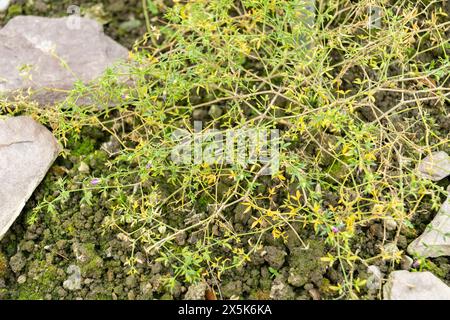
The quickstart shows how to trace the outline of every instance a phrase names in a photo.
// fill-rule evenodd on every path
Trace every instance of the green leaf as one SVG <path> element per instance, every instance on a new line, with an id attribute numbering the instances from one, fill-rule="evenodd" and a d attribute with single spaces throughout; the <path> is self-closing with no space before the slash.
<path id="1" fill-rule="evenodd" d="M 159 11 L 155 3 L 151 0 L 147 0 L 147 5 L 148 9 L 153 15 L 157 15 Z"/>

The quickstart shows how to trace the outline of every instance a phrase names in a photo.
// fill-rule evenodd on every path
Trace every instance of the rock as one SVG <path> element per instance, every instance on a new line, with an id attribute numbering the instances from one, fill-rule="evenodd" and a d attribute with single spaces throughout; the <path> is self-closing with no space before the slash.
<path id="1" fill-rule="evenodd" d="M 136 277 L 134 275 L 130 275 L 126 278 L 125 282 L 126 286 L 131 289 L 132 288 L 136 286 L 137 282 Z"/>
<path id="2" fill-rule="evenodd" d="M 26 260 L 24 256 L 21 252 L 18 252 L 18 253 L 11 257 L 10 260 L 9 264 L 12 271 L 17 274 L 18 273 L 24 268 L 26 264 Z"/>
<path id="3" fill-rule="evenodd" d="M 382 253 L 386 255 L 384 258 L 384 259 L 389 260 L 396 260 L 396 259 L 400 253 L 401 252 L 395 243 L 391 242 L 392 243 L 386 243 L 382 248 Z"/>
<path id="4" fill-rule="evenodd" d="M 370 275 L 367 280 L 367 281 L 366 285 L 369 290 L 373 290 L 374 291 L 380 289 L 382 284 L 383 275 L 379 268 L 376 266 L 372 265 L 368 267 L 368 272 Z"/>
<path id="5" fill-rule="evenodd" d="M 0 0 L 0 12 L 5 12 L 8 8 L 10 4 L 10 0 Z"/>
<path id="6" fill-rule="evenodd" d="M 191 285 L 188 289 L 188 290 L 184 298 L 186 300 L 205 300 L 205 297 L 207 288 L 207 284 L 204 282 L 199 282 L 199 283 Z"/>
<path id="7" fill-rule="evenodd" d="M 23 284 L 25 283 L 27 279 L 25 275 L 20 275 L 17 279 L 17 283 L 19 284 Z"/>
<path id="8" fill-rule="evenodd" d="M 285 261 L 286 252 L 274 246 L 268 246 L 264 248 L 265 255 L 264 253 L 264 260 L 269 263 L 270 266 L 276 269 L 280 269 L 283 265 Z"/>
<path id="9" fill-rule="evenodd" d="M 396 220 L 392 217 L 389 216 L 384 220 L 384 224 L 387 230 L 390 231 L 394 231 L 396 230 L 398 226 Z"/>
<path id="10" fill-rule="evenodd" d="M 7 118 L 0 121 L 0 240 L 18 216 L 35 189 L 43 179 L 51 165 L 59 154 L 60 148 L 56 140 L 46 128 L 36 122 L 30 117 L 21 116 L 19 117 Z"/>
<path id="11" fill-rule="evenodd" d="M 445 152 L 441 151 L 439 152 L 435 152 L 425 158 L 421 162 L 418 167 L 419 174 L 424 178 L 429 179 L 433 181 L 437 181 L 441 180 L 450 175 L 450 156 Z"/>
<path id="12" fill-rule="evenodd" d="M 429 257 L 450 256 L 450 194 L 440 209 L 440 210 L 421 236 L 420 236 L 409 245 L 407 250 L 410 255 L 419 255 L 425 257 Z"/>
<path id="13" fill-rule="evenodd" d="M 81 161 L 78 170 L 80 173 L 89 174 L 90 170 L 89 166 L 85 163 L 85 162 Z"/>
<path id="14" fill-rule="evenodd" d="M 145 300 L 149 300 L 153 299 L 153 289 L 151 284 L 147 282 L 141 282 L 140 284 L 140 288 L 141 294 L 140 298 Z"/>
<path id="15" fill-rule="evenodd" d="M 63 282 L 63 287 L 68 290 L 73 291 L 82 289 L 81 288 L 81 271 L 79 267 L 75 265 L 69 265 L 67 272 L 70 276 L 69 275 L 68 279 Z"/>
<path id="16" fill-rule="evenodd" d="M 309 289 L 308 292 L 313 299 L 314 300 L 321 300 L 321 295 L 319 290 L 315 288 L 311 288 L 313 289 Z"/>
<path id="17" fill-rule="evenodd" d="M 22 250 L 29 253 L 33 252 L 35 245 L 35 244 L 31 239 L 20 244 L 20 246 L 21 250 Z"/>
<path id="18" fill-rule="evenodd" d="M 293 290 L 289 285 L 285 283 L 284 279 L 281 277 L 277 277 L 273 282 L 271 288 L 270 295 L 270 299 L 275 300 L 293 300 L 295 296 L 295 294 Z"/>
<path id="19" fill-rule="evenodd" d="M 402 258 L 401 263 L 400 261 L 400 266 L 402 270 L 410 270 L 413 265 L 414 261 L 412 258 L 406 255 L 405 254 Z"/>
<path id="20" fill-rule="evenodd" d="M 383 289 L 383 294 L 384 300 L 450 300 L 450 288 L 438 278 L 429 272 L 410 272 L 402 270 L 403 271 L 395 271 L 391 273 L 388 280 Z"/>
<path id="21" fill-rule="evenodd" d="M 106 142 L 102 143 L 101 148 L 103 150 L 108 153 L 109 156 L 112 156 L 118 154 L 120 151 L 121 146 L 120 142 L 116 137 L 112 136 L 110 136 L 109 140 Z"/>
<path id="22" fill-rule="evenodd" d="M 72 246 L 72 249 L 76 258 L 79 263 L 81 271 L 81 275 L 84 277 L 100 278 L 102 274 L 103 263 L 103 259 L 98 255 L 95 249 L 95 244 L 91 243 L 82 244 L 78 243 L 74 243 Z"/>
<path id="23" fill-rule="evenodd" d="M 106 68 L 121 60 L 125 60 L 128 55 L 127 49 L 118 44 L 104 34 L 100 25 L 96 22 L 87 18 L 75 17 L 80 20 L 73 21 L 74 17 L 52 18 L 29 16 L 19 16 L 10 20 L 7 25 L 0 30 L 0 55 L 2 59 L 0 66 L 0 93 L 11 94 L 11 91 L 33 89 L 33 98 L 41 104 L 47 104 L 63 99 L 65 95 L 64 90 L 71 90 L 76 79 L 86 83 L 92 81 L 102 75 Z M 24 70 L 23 66 L 27 66 Z"/>

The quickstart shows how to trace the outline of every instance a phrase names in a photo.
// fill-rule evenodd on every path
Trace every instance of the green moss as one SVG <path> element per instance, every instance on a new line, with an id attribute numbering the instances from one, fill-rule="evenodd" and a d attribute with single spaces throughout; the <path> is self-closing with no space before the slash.
<path id="1" fill-rule="evenodd" d="M 29 277 L 26 282 L 18 286 L 17 291 L 17 299 L 22 300 L 40 300 L 45 299 L 46 294 L 51 293 L 57 284 L 59 284 L 57 273 L 57 268 L 52 265 L 48 265 L 45 261 L 41 261 L 33 264 L 33 271 L 34 277 Z"/>
<path id="2" fill-rule="evenodd" d="M 320 261 L 320 257 L 324 256 L 324 244 L 320 241 L 309 241 L 309 247 L 306 251 L 304 248 L 298 247 L 291 250 L 290 259 L 290 264 L 291 268 L 289 271 L 289 283 L 297 287 L 302 286 L 312 279 L 321 278 L 325 268 L 324 264 Z"/>
<path id="3" fill-rule="evenodd" d="M 97 277 L 101 276 L 102 270 L 101 265 L 102 267 L 103 261 L 99 256 L 95 256 L 86 264 L 81 267 L 82 274 Z"/>
<path id="4" fill-rule="evenodd" d="M 73 144 L 72 154 L 78 156 L 84 156 L 89 154 L 93 152 L 95 148 L 95 140 L 88 138 L 84 138 L 82 141 L 72 142 Z"/>
<path id="5" fill-rule="evenodd" d="M 160 300 L 173 300 L 173 298 L 171 294 L 170 293 L 166 293 L 162 296 L 161 296 Z"/>
<path id="6" fill-rule="evenodd" d="M 74 250 L 78 260 L 80 261 L 80 267 L 83 277 L 100 277 L 102 272 L 103 261 L 101 257 L 97 254 L 95 249 L 95 245 L 91 243 L 87 244 L 74 245 Z"/>
<path id="7" fill-rule="evenodd" d="M 17 242 L 15 241 L 11 241 L 6 244 L 6 246 L 5 251 L 8 256 L 11 256 L 17 252 Z"/>
<path id="8" fill-rule="evenodd" d="M 270 300 L 270 290 L 265 290 L 257 289 L 259 290 L 252 291 L 250 294 L 250 299 L 259 300 Z"/>
<path id="9" fill-rule="evenodd" d="M 22 14 L 23 10 L 22 6 L 18 4 L 12 4 L 8 9 L 8 17 L 9 19 L 19 15 Z"/>
<path id="10" fill-rule="evenodd" d="M 448 270 L 438 267 L 436 264 L 430 261 L 427 261 L 424 267 L 424 269 L 429 271 L 437 276 L 441 278 L 445 278 L 447 274 Z"/>

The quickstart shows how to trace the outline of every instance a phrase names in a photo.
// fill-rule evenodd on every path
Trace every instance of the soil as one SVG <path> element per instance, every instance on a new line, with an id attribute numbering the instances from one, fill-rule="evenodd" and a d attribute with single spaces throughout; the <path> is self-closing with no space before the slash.
<path id="1" fill-rule="evenodd" d="M 40 200 L 57 197 L 55 182 L 63 175 L 75 190 L 88 177 L 86 165 L 92 175 L 100 176 L 109 169 L 105 165 L 108 155 L 100 146 L 111 138 L 103 132 L 88 129 L 81 132 L 82 140 L 68 145 L 73 152 L 68 159 L 59 158 L 27 205 L 23 213 L 0 243 L 0 299 L 165 299 L 204 298 L 209 287 L 214 287 L 218 293 L 218 298 L 265 299 L 316 299 L 338 298 L 337 294 L 328 289 L 330 284 L 335 284 L 342 280 L 342 275 L 336 264 L 331 267 L 320 261 L 328 249 L 323 240 L 311 230 L 299 228 L 302 239 L 308 239 L 309 251 L 305 249 L 293 234 L 286 244 L 273 238 L 269 235 L 263 239 L 261 250 L 254 253 L 250 262 L 242 267 L 222 275 L 221 279 L 208 279 L 206 283 L 193 285 L 177 282 L 172 290 L 164 286 L 163 277 L 173 271 L 155 260 L 153 255 L 137 247 L 135 253 L 137 263 L 136 274 L 130 274 L 127 261 L 132 249 L 126 236 L 102 227 L 113 205 L 108 199 L 108 194 L 94 193 L 89 204 L 81 202 L 82 195 L 77 193 L 55 210 L 56 214 L 40 214 L 32 225 L 27 221 Z M 93 11 L 97 19 L 104 23 L 105 32 L 128 48 L 146 31 L 140 0 L 104 0 L 100 1 L 78 1 L 84 12 Z M 66 9 L 73 1 L 15 0 L 6 14 L 0 14 L 0 27 L 12 17 L 19 14 L 53 16 L 65 16 Z M 379 221 L 358 230 L 359 236 L 355 238 L 355 246 L 361 250 L 361 256 L 370 257 L 380 253 L 382 247 L 396 238 L 396 231 L 386 231 L 383 222 Z M 413 218 L 415 230 L 402 228 L 397 244 L 398 249 L 405 251 L 408 244 L 423 231 L 436 213 L 425 205 L 419 210 L 423 213 Z M 444 136 L 450 132 L 450 116 L 434 106 L 429 105 L 427 110 L 436 121 L 437 129 Z M 430 267 L 437 276 L 450 284 L 450 258 L 443 257 L 430 260 Z M 243 205 L 238 205 L 227 213 L 236 229 L 241 230 L 251 223 Z M 398 97 L 389 94 L 376 97 L 378 109 L 385 111 Z M 376 261 L 377 265 L 385 276 L 393 270 L 400 269 L 402 265 L 389 261 Z M 176 240 L 182 245 L 191 245 L 193 234 L 186 234 Z M 361 296 L 365 298 L 379 298 L 378 293 L 362 288 Z M 358 70 L 349 70 L 344 79 L 345 84 L 358 76 Z M 356 275 L 362 278 L 368 278 L 367 268 L 359 266 Z M 368 110 L 361 110 L 361 116 L 366 121 L 372 121 L 373 117 Z M 67 280 L 80 281 L 80 285 L 68 285 Z M 439 183 L 444 187 L 450 184 L 449 178 Z M 80 274 L 79 280 L 75 275 L 77 270 L 72 266 L 78 266 Z M 418 134 L 425 129 L 417 125 Z M 450 153 L 450 145 L 443 149 Z M 173 215 L 174 221 L 181 218 Z M 447 104 L 443 109 L 450 110 Z M 328 200 L 334 201 L 331 194 Z"/>

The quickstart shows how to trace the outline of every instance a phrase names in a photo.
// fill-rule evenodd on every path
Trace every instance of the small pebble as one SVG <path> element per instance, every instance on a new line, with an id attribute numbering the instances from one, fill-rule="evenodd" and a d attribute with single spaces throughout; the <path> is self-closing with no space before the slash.
<path id="1" fill-rule="evenodd" d="M 373 265 L 370 265 L 367 270 L 370 275 L 367 280 L 367 281 L 366 285 L 369 290 L 377 290 L 381 287 L 383 276 L 382 272 L 380 270 L 377 266 Z"/>
<path id="2" fill-rule="evenodd" d="M 395 231 L 397 228 L 397 223 L 394 218 L 390 217 L 384 220 L 384 222 L 385 226 L 388 231 Z"/>
<path id="3" fill-rule="evenodd" d="M 17 280 L 18 285 L 19 284 L 22 284 L 26 282 L 27 278 L 26 279 L 26 275 L 20 275 Z"/>
<path id="4" fill-rule="evenodd" d="M 412 258 L 406 255 L 404 257 L 403 255 L 400 265 L 402 270 L 410 270 L 414 262 Z"/>
<path id="5" fill-rule="evenodd" d="M 79 167 L 78 170 L 80 173 L 84 173 L 88 174 L 90 172 L 90 168 L 89 167 L 85 162 L 81 162 Z"/>

